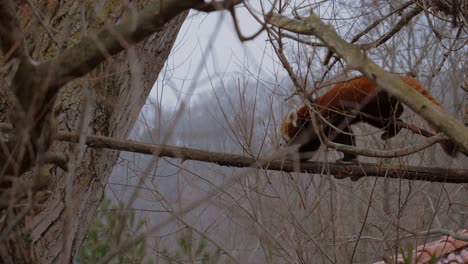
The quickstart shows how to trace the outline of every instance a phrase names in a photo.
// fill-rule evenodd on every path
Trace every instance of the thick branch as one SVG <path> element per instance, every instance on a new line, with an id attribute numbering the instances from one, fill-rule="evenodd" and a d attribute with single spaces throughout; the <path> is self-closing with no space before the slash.
<path id="1" fill-rule="evenodd" d="M 50 85 L 56 89 L 71 80 L 87 73 L 100 63 L 105 60 L 106 56 L 118 53 L 125 49 L 126 44 L 139 42 L 153 33 L 161 31 L 164 25 L 170 20 L 182 12 L 190 8 L 196 7 L 205 2 L 202 0 L 160 0 L 156 1 L 151 1 L 146 8 L 135 14 L 131 14 L 121 23 L 114 27 L 107 27 L 100 31 L 97 35 L 84 38 L 77 44 L 61 53 L 58 57 L 40 66 L 41 68 L 56 69 L 56 72 Z"/>
<path id="2" fill-rule="evenodd" d="M 316 14 L 313 13 L 304 20 L 291 19 L 277 14 L 270 14 L 269 23 L 284 29 L 301 34 L 315 35 L 323 42 L 334 52 L 346 60 L 350 67 L 360 71 L 373 82 L 401 101 L 437 128 L 448 136 L 468 153 L 468 129 L 463 126 L 460 122 L 453 117 L 444 109 L 437 106 L 415 90 L 404 83 L 400 78 L 396 78 L 392 75 L 386 72 L 371 60 L 360 50 L 358 46 L 348 43 L 339 36 L 332 26 L 324 24 Z"/>
<path id="3" fill-rule="evenodd" d="M 132 141 L 119 140 L 111 138 L 99 136 L 86 136 L 86 143 L 89 147 L 96 148 L 107 148 L 117 150 L 125 151 L 176 158 L 213 163 L 223 166 L 242 167 L 256 167 L 271 170 L 290 172 L 305 172 L 313 174 L 329 174 L 341 179 L 349 177 L 354 180 L 361 177 L 370 176 L 437 182 L 458 183 L 468 183 L 468 170 L 437 168 L 430 168 L 409 166 L 403 168 L 400 166 L 385 166 L 377 164 L 359 163 L 354 164 L 336 163 L 312 162 L 304 162 L 300 163 L 289 160 L 278 160 L 256 159 L 240 155 L 200 150 L 188 148 L 163 145 L 149 144 Z M 58 138 L 59 140 L 78 143 L 79 139 L 79 133 L 59 133 Z"/>

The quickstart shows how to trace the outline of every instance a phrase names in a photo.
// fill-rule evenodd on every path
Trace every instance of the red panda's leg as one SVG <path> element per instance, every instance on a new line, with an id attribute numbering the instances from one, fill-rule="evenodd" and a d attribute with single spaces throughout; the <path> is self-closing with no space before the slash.
<path id="1" fill-rule="evenodd" d="M 344 128 L 343 127 L 343 132 L 347 133 L 346 134 L 340 133 L 333 139 L 332 137 L 331 139 L 332 141 L 338 143 L 351 146 L 355 146 L 355 138 L 353 133 L 350 127 L 349 126 Z M 357 157 L 355 154 L 347 153 L 348 152 L 343 152 L 343 156 L 344 155 L 342 159 L 337 160 L 337 162 L 352 162 L 356 161 Z"/>
<path id="2" fill-rule="evenodd" d="M 314 156 L 315 151 L 319 149 L 321 145 L 321 141 L 315 136 L 314 136 L 312 131 L 307 131 L 305 132 L 310 132 L 306 141 L 301 143 L 298 151 L 300 156 L 300 160 L 303 161 L 308 160 Z"/>
<path id="3" fill-rule="evenodd" d="M 391 138 L 398 134 L 401 129 L 396 122 L 400 120 L 399 118 L 402 114 L 404 110 L 403 105 L 397 101 L 388 105 L 392 106 L 390 107 L 385 112 L 381 112 L 380 115 L 375 116 L 375 113 L 370 114 L 370 116 L 364 116 L 362 120 L 363 121 L 377 128 L 385 130 L 381 137 L 382 140 L 386 140 Z"/>
<path id="4" fill-rule="evenodd" d="M 388 123 L 385 132 L 381 135 L 381 139 L 383 140 L 387 140 L 393 137 L 398 134 L 401 129 L 402 128 L 398 126 L 396 122 L 401 121 L 399 118 L 402 114 L 404 112 L 404 108 L 402 104 L 401 103 L 397 103 L 393 112 L 393 115 L 388 118 L 387 121 Z"/>

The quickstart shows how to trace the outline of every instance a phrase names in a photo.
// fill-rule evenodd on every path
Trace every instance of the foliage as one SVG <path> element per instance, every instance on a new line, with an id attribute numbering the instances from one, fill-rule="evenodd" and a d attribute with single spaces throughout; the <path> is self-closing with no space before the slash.
<path id="1" fill-rule="evenodd" d="M 167 264 L 186 262 L 193 263 L 210 264 L 221 263 L 221 258 L 223 251 L 221 248 L 217 247 L 214 251 L 209 248 L 206 237 L 202 235 L 198 240 L 195 236 L 193 229 L 188 228 L 182 231 L 178 239 L 178 251 L 170 252 L 165 248 L 161 253 L 162 257 Z M 222 263 L 227 263 L 226 261 Z"/>
<path id="2" fill-rule="evenodd" d="M 406 254 L 401 248 L 401 254 L 403 259 L 403 263 L 405 264 L 409 264 L 413 263 L 412 261 L 414 252 L 413 250 L 414 248 L 412 244 L 410 242 L 407 246 L 407 250 L 408 254 Z M 436 262 L 436 256 L 434 252 L 429 261 L 428 264 L 435 264 Z"/>
<path id="3" fill-rule="evenodd" d="M 405 254 L 405 253 L 402 248 L 401 250 L 401 254 L 403 258 L 403 263 L 407 264 L 411 264 L 413 256 L 412 257 L 413 251 L 413 246 L 410 242 L 407 246 L 407 250 L 408 254 Z"/>
<path id="4" fill-rule="evenodd" d="M 116 248 L 121 244 L 126 242 L 132 239 L 132 234 L 140 232 L 143 225 L 143 221 L 135 222 L 135 211 L 122 211 L 123 205 L 113 206 L 109 199 L 104 198 L 97 212 L 96 218 L 89 230 L 81 248 L 77 259 L 79 263 L 98 263 L 107 253 Z M 119 255 L 116 262 L 119 263 L 142 263 L 146 253 L 146 240 L 134 245 L 127 251 Z"/>

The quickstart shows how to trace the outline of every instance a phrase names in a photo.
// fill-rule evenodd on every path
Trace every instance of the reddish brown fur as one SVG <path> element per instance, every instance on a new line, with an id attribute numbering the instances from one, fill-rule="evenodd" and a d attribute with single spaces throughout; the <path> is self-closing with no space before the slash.
<path id="1" fill-rule="evenodd" d="M 382 135 L 382 139 L 387 139 L 392 137 L 400 131 L 391 121 L 399 118 L 403 112 L 403 107 L 399 101 L 384 91 L 380 89 L 366 77 L 362 76 L 350 80 L 339 83 L 333 87 L 324 94 L 316 99 L 314 103 L 318 112 L 329 122 L 348 133 L 352 132 L 350 125 L 359 122 L 365 122 L 387 131 Z M 286 116 L 283 121 L 281 132 L 284 138 L 289 138 L 288 144 L 300 144 L 299 152 L 309 152 L 317 150 L 321 143 L 315 134 L 310 121 L 309 111 L 307 106 L 303 106 L 296 111 L 297 117 L 297 124 L 296 128 L 292 123 L 286 121 Z M 322 124 L 323 132 L 332 141 L 339 143 L 350 145 L 354 145 L 354 137 L 330 128 L 329 126 Z M 416 79 L 409 77 L 400 77 L 406 84 L 410 86 L 437 105 L 442 107 L 441 103 L 436 100 Z M 447 140 L 440 143 L 447 154 L 454 156 L 456 148 L 452 141 Z M 353 118 L 343 114 L 345 110 L 348 114 L 350 109 L 359 111 L 359 114 Z M 299 140 L 295 140 L 301 131 L 310 135 L 306 140 L 303 135 Z M 351 160 L 355 158 L 355 155 L 344 153 L 345 156 L 342 160 Z"/>
<path id="2" fill-rule="evenodd" d="M 337 105 L 339 105 L 339 102 L 345 100 L 350 101 L 361 102 L 374 93 L 377 89 L 377 85 L 371 82 L 367 77 L 362 76 L 343 82 L 339 83 L 326 92 L 325 94 L 316 99 L 317 104 L 325 107 L 329 107 L 336 110 Z M 436 104 L 442 107 L 442 106 L 416 79 L 409 77 L 400 77 L 400 79 L 430 100 Z"/>

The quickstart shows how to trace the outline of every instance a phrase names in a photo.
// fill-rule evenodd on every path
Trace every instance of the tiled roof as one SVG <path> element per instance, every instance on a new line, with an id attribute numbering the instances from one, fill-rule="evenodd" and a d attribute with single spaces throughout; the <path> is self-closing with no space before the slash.
<path id="1" fill-rule="evenodd" d="M 441 239 L 419 246 L 412 252 L 412 264 L 433 263 L 440 264 L 444 263 L 457 264 L 464 264 L 468 263 L 468 241 L 456 240 L 455 238 L 448 236 L 443 236 Z M 397 256 L 397 260 L 395 263 L 395 257 L 384 256 L 382 261 L 376 262 L 373 264 L 392 264 L 396 263 L 401 264 L 405 263 L 402 255 L 401 254 Z M 468 230 L 464 229 L 457 233 L 468 238 Z M 436 260 L 433 262 L 430 260 Z"/>

